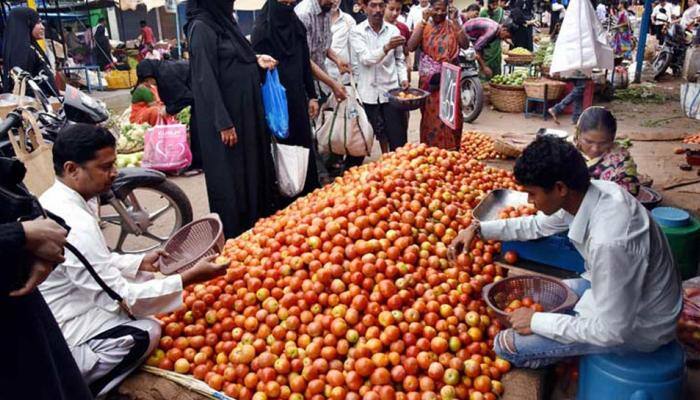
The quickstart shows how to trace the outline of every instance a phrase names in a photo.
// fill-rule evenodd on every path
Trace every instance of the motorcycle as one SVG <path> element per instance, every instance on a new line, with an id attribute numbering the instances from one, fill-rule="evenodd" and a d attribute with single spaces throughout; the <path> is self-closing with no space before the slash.
<path id="1" fill-rule="evenodd" d="M 669 67 L 672 68 L 674 76 L 679 76 L 682 70 L 687 49 L 692 41 L 692 34 L 689 38 L 685 30 L 681 25 L 676 23 L 664 26 L 664 42 L 661 49 L 652 62 L 652 68 L 655 80 L 659 80 L 666 72 Z"/>
<path id="2" fill-rule="evenodd" d="M 110 240 L 109 247 L 114 251 L 126 254 L 142 253 L 159 247 L 175 232 L 194 218 L 191 204 L 185 193 L 161 172 L 142 168 L 125 168 L 118 171 L 118 175 L 109 191 L 101 195 L 99 199 L 100 206 L 105 206 L 100 215 L 101 224 L 106 231 L 114 231 L 108 237 L 115 236 L 117 240 Z M 37 118 L 42 136 L 46 142 L 53 143 L 61 129 L 66 125 L 76 123 L 103 124 L 109 117 L 109 113 L 104 103 L 91 97 L 71 86 L 67 86 L 63 97 L 56 96 L 61 102 L 61 106 L 57 112 L 53 111 L 50 101 L 39 85 L 47 78 L 41 75 L 34 77 L 15 67 L 12 72 L 16 85 L 21 84 L 32 89 L 38 108 L 24 107 Z M 10 113 L 0 125 L 0 156 L 13 157 L 14 152 L 8 137 L 9 130 L 30 129 L 21 116 L 21 108 Z"/>
<path id="3" fill-rule="evenodd" d="M 483 91 L 483 87 L 479 78 L 479 69 L 476 57 L 476 51 L 472 48 L 460 51 L 459 60 L 461 71 L 460 89 L 461 97 L 463 122 L 470 123 L 477 119 L 482 110 L 484 98 Z"/>

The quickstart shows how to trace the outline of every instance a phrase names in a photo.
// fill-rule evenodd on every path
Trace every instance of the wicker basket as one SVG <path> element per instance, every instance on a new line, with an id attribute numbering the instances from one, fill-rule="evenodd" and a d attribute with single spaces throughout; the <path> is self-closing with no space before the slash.
<path id="1" fill-rule="evenodd" d="M 113 70 L 105 74 L 105 78 L 107 81 L 109 90 L 126 89 L 133 88 L 137 83 L 138 79 L 136 69 L 130 69 L 132 70 L 125 71 Z"/>
<path id="2" fill-rule="evenodd" d="M 534 59 L 534 54 L 531 54 L 527 55 L 507 53 L 506 55 L 507 57 L 505 61 L 509 64 L 526 65 L 531 63 Z"/>
<path id="3" fill-rule="evenodd" d="M 423 106 L 430 95 L 430 93 L 424 90 L 417 88 L 410 88 L 406 89 L 396 88 L 398 89 L 393 89 L 388 92 L 389 102 L 393 107 L 403 111 L 410 111 L 415 110 Z M 402 92 L 408 93 L 419 97 L 413 99 L 402 99 L 397 96 Z"/>
<path id="4" fill-rule="evenodd" d="M 542 305 L 544 312 L 559 313 L 572 309 L 578 300 L 578 296 L 567 286 L 559 280 L 543 276 L 524 275 L 507 278 L 490 284 L 484 287 L 483 297 L 488 306 L 493 309 L 498 319 L 507 326 L 509 326 L 508 318 L 509 314 L 503 311 L 512 300 L 521 299 L 525 297 L 531 297 L 533 301 Z"/>
<path id="5" fill-rule="evenodd" d="M 168 275 L 176 273 L 180 273 L 194 266 L 200 259 L 220 253 L 223 249 L 225 242 L 223 232 L 223 227 L 220 219 L 217 214 L 209 214 L 198 220 L 192 222 L 186 225 L 179 230 L 168 240 L 163 248 L 169 257 L 161 257 L 159 261 L 160 271 L 164 274 Z"/>
<path id="6" fill-rule="evenodd" d="M 524 87 L 528 98 L 539 99 L 544 99 L 545 95 L 545 87 L 546 89 L 547 100 L 558 100 L 564 93 L 567 85 L 563 82 L 546 79 L 529 79 L 524 82 Z"/>
<path id="7" fill-rule="evenodd" d="M 490 83 L 490 99 L 493 106 L 499 111 L 513 113 L 520 113 L 524 112 L 526 100 L 526 94 L 523 86 L 510 86 Z"/>

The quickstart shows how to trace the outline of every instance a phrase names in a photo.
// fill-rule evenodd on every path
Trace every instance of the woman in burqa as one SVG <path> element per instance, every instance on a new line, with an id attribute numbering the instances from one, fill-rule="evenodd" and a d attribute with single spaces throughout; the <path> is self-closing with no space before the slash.
<path id="1" fill-rule="evenodd" d="M 306 38 L 306 30 L 294 11 L 295 0 L 268 0 L 264 6 L 257 20 L 251 38 L 253 49 L 259 53 L 269 54 L 279 61 L 278 70 L 281 84 L 285 87 L 288 105 L 289 121 L 289 137 L 284 140 L 277 140 L 281 143 L 309 148 L 309 162 L 304 190 L 298 196 L 307 194 L 319 187 L 319 180 L 316 166 L 310 122 L 310 118 L 314 118 L 319 110 L 319 106 L 311 72 L 310 58 L 308 44 Z M 293 200 L 288 198 L 285 203 Z"/>
<path id="2" fill-rule="evenodd" d="M 269 135 L 266 128 L 260 88 L 260 68 L 270 69 L 276 65 L 276 60 L 266 55 L 257 55 L 241 32 L 233 16 L 233 0 L 189 0 L 187 6 L 188 21 L 185 28 L 190 45 L 190 59 L 191 79 L 195 105 L 194 113 L 203 159 L 203 164 L 211 211 L 219 214 L 222 220 L 226 238 L 234 238 L 253 226 L 258 219 L 267 215 L 273 210 L 272 195 L 275 185 Z"/>
<path id="3" fill-rule="evenodd" d="M 45 31 L 37 11 L 26 7 L 13 8 L 8 17 L 3 38 L 3 61 L 2 76 L 3 92 L 10 93 L 14 87 L 14 83 L 10 75 L 11 69 L 18 67 L 34 76 L 38 76 L 40 72 L 44 72 L 47 78 L 40 86 L 47 96 L 56 95 L 57 91 L 54 79 L 54 75 L 47 57 L 43 50 L 37 41 L 43 39 Z M 31 88 L 27 88 L 26 95 L 32 96 Z"/>

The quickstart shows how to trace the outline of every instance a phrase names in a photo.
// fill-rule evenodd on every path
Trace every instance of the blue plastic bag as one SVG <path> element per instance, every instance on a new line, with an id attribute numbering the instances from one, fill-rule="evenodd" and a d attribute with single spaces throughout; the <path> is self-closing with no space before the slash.
<path id="1" fill-rule="evenodd" d="M 289 135 L 289 118 L 286 94 L 286 90 L 280 82 L 277 69 L 267 71 L 266 81 L 262 88 L 262 94 L 266 120 L 269 128 L 277 139 L 286 139 Z"/>

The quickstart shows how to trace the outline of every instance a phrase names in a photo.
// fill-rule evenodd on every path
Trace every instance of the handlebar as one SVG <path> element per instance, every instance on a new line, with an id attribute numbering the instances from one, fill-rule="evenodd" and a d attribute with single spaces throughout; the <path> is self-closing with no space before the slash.
<path id="1" fill-rule="evenodd" d="M 5 138 L 8 134 L 9 130 L 18 126 L 21 121 L 21 117 L 18 113 L 13 111 L 7 115 L 6 119 L 0 123 L 0 138 Z"/>

